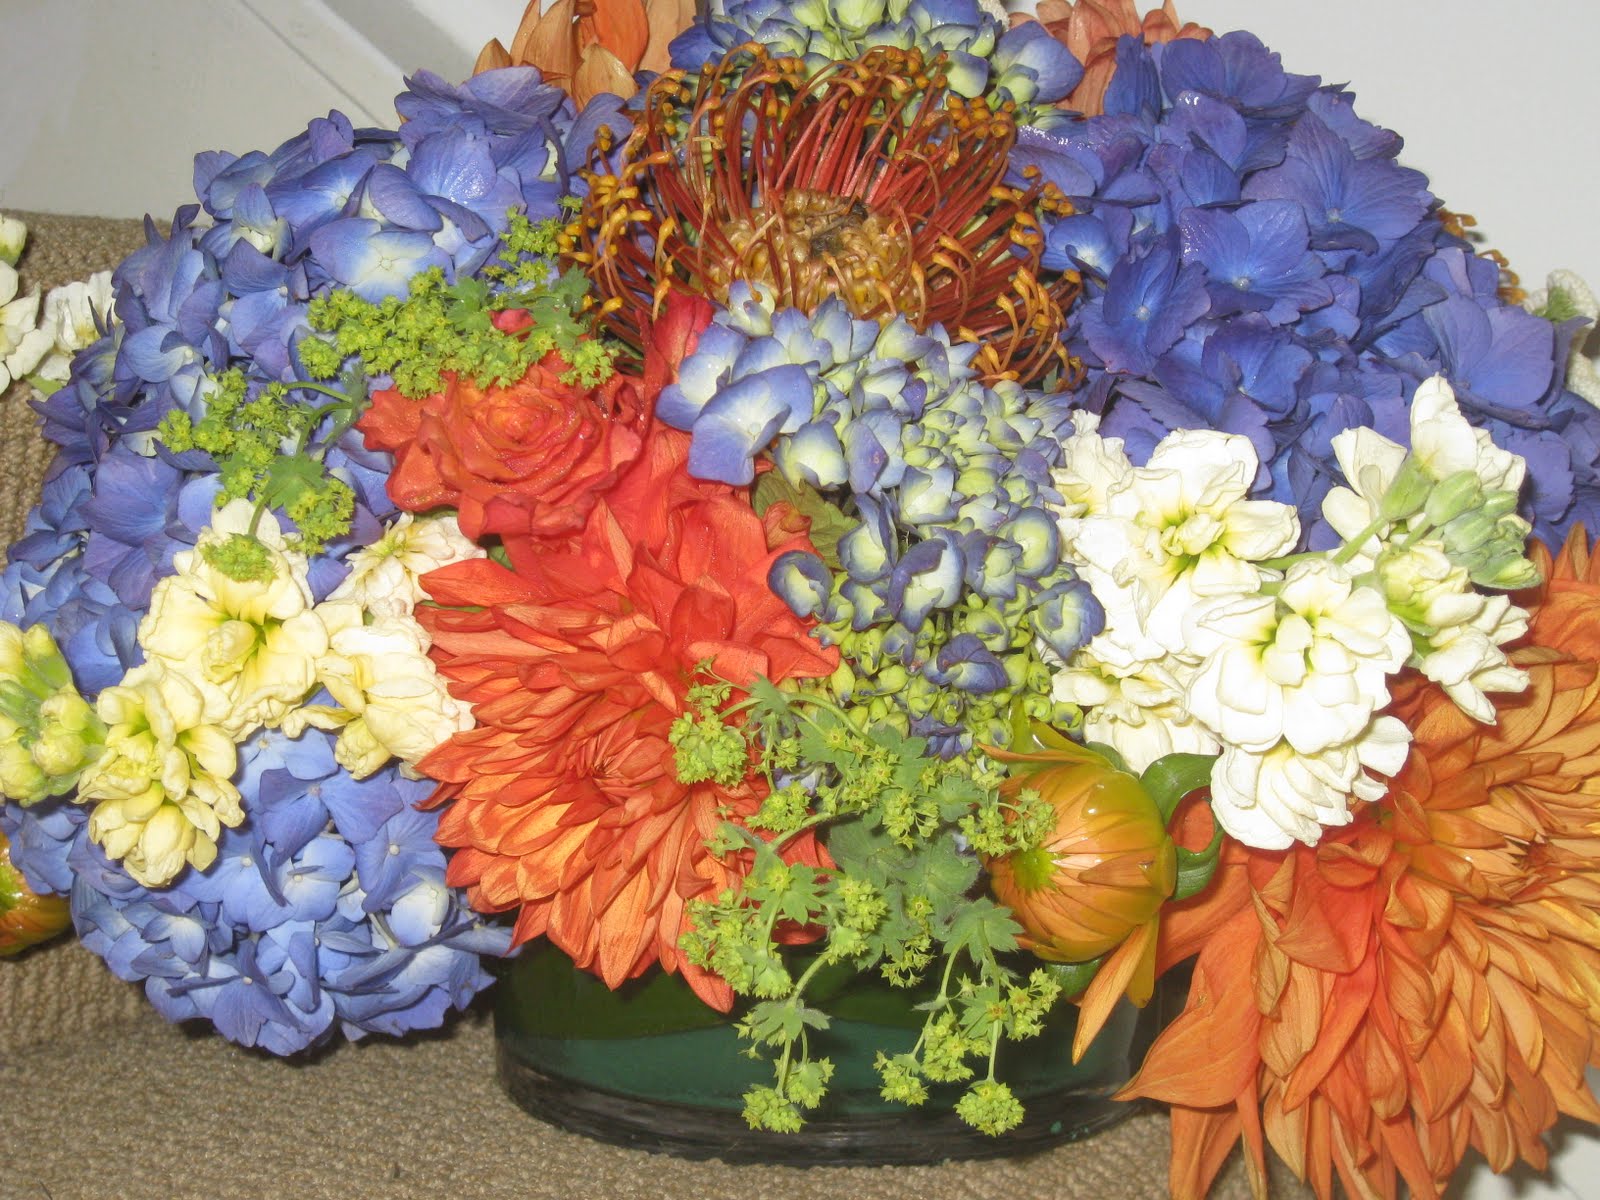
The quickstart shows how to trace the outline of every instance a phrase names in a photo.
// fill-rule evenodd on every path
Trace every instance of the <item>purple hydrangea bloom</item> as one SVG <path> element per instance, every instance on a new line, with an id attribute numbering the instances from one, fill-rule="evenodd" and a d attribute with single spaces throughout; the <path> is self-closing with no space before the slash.
<path id="1" fill-rule="evenodd" d="M 1423 175 L 1394 161 L 1401 140 L 1357 116 L 1349 92 L 1284 72 L 1277 58 L 1248 33 L 1232 33 L 1206 41 L 1183 40 L 1152 48 L 1124 37 L 1102 115 L 1023 137 L 1014 166 L 1035 168 L 1072 198 L 1076 213 L 1046 225 L 1047 265 L 1080 269 L 1086 292 L 1069 317 L 1068 342 L 1089 369 L 1080 402 L 1104 413 L 1103 432 L 1124 438 L 1136 462 L 1175 427 L 1215 427 L 1250 437 L 1263 461 L 1256 494 L 1296 505 L 1313 546 L 1329 536 L 1320 523 L 1321 500 L 1338 479 L 1330 440 L 1343 429 L 1366 424 L 1404 443 L 1409 399 L 1423 378 L 1444 372 L 1470 418 L 1531 463 L 1522 510 L 1542 539 L 1558 543 L 1576 520 L 1593 521 L 1600 488 L 1600 411 L 1565 392 L 1558 369 L 1571 335 L 1499 298 L 1499 270 L 1446 229 Z"/>
<path id="2" fill-rule="evenodd" d="M 121 978 L 142 982 L 157 1009 L 170 1020 L 205 1020 L 232 1041 L 290 1055 L 342 1033 L 350 1037 L 434 1027 L 491 981 L 478 956 L 507 953 L 510 929 L 482 921 L 444 881 L 445 853 L 432 839 L 439 817 L 414 807 L 432 785 L 402 778 L 393 767 L 358 783 L 334 762 L 331 737 L 313 729 L 294 741 L 277 732 L 260 732 L 241 746 L 240 785 L 252 799 L 245 825 L 223 832 L 216 862 L 206 872 L 187 870 L 165 889 L 141 888 L 87 839 L 82 810 L 66 803 L 6 810 L 0 825 L 17 839 L 24 871 L 60 891 L 70 884 L 74 921 L 81 938 Z"/>

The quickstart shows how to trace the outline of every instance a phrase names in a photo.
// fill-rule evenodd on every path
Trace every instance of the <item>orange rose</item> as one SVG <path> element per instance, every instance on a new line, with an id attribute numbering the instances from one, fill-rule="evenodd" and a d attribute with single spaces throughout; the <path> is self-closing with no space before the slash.
<path id="1" fill-rule="evenodd" d="M 636 429 L 643 407 L 633 383 L 618 375 L 591 391 L 561 382 L 568 364 L 553 351 L 514 385 L 484 388 L 450 376 L 442 390 L 418 402 L 392 390 L 378 392 L 358 424 L 369 448 L 391 451 L 397 459 L 388 483 L 389 496 L 404 510 L 421 511 L 445 505 L 458 508 L 461 530 L 474 540 L 485 535 L 558 537 L 580 529 L 598 497 L 640 453 L 641 441 Z"/>

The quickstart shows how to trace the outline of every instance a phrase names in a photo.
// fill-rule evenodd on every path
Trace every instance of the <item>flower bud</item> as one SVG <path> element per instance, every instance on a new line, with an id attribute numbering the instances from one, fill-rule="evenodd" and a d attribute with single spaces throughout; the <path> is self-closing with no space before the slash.
<path id="1" fill-rule="evenodd" d="M 1380 501 L 1380 515 L 1391 522 L 1401 521 L 1422 510 L 1435 484 L 1418 462 L 1409 455 Z"/>
<path id="2" fill-rule="evenodd" d="M 11 863 L 7 839 L 0 833 L 0 958 L 16 955 L 31 946 L 49 939 L 67 928 L 70 916 L 66 900 L 62 897 L 37 895 L 30 889 L 20 873 Z"/>
<path id="3" fill-rule="evenodd" d="M 1064 962 L 1089 961 L 1117 947 L 1136 929 L 1153 919 L 1177 885 L 1176 849 L 1157 806 L 1134 776 L 1116 769 L 1093 753 L 1075 749 L 1030 757 L 1031 773 L 1013 775 L 1002 787 L 1002 795 L 1013 796 L 1023 788 L 1033 789 L 1056 811 L 1055 829 L 1040 845 L 986 862 L 995 896 L 1010 908 L 1025 930 L 1021 943 L 1043 959 Z"/>
<path id="4" fill-rule="evenodd" d="M 1459 471 L 1434 485 L 1427 495 L 1424 507 L 1424 513 L 1429 523 L 1436 526 L 1443 525 L 1481 506 L 1483 501 L 1483 492 L 1476 474 L 1471 471 Z"/>

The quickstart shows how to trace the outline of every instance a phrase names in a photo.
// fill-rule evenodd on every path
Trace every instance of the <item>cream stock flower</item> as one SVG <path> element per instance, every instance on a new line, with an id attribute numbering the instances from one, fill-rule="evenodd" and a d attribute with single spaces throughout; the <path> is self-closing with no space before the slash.
<path id="1" fill-rule="evenodd" d="M 1121 674 L 1085 651 L 1074 656 L 1069 666 L 1055 674 L 1052 683 L 1052 698 L 1080 706 L 1084 713 L 1083 734 L 1086 740 L 1111 746 L 1120 754 L 1131 771 L 1140 772 L 1161 757 L 1173 753 L 1216 754 L 1220 747 L 1213 734 L 1190 715 L 1183 704 L 1186 680 L 1195 668 L 1172 657 L 1158 663 L 1148 663 L 1129 673 Z"/>
<path id="2" fill-rule="evenodd" d="M 315 662 L 327 649 L 327 632 L 313 608 L 305 557 L 287 550 L 276 521 L 264 512 L 253 534 L 261 546 L 262 568 L 259 577 L 240 581 L 225 573 L 215 561 L 231 539 L 245 537 L 254 512 L 249 502 L 236 499 L 217 512 L 193 549 L 174 556 L 174 574 L 156 584 L 149 611 L 139 626 L 139 641 L 148 659 L 190 679 L 207 698 L 207 719 L 240 741 L 258 726 L 277 726 L 316 684 Z"/>
<path id="3" fill-rule="evenodd" d="M 36 328 L 40 294 L 36 288 L 21 296 L 17 295 L 19 283 L 17 272 L 6 262 L 0 260 L 0 390 L 7 388 L 13 379 L 22 377 L 34 369 L 50 347 L 50 336 Z"/>
<path id="4" fill-rule="evenodd" d="M 206 719 L 206 700 L 195 683 L 152 662 L 129 671 L 120 684 L 103 690 L 97 700 L 97 714 L 108 727 L 104 752 L 79 778 L 78 800 L 96 803 L 88 822 L 89 835 L 139 883 L 156 888 L 170 881 L 188 863 L 203 871 L 214 859 L 221 826 L 237 826 L 244 820 L 239 793 L 230 780 L 238 764 L 233 738 Z"/>
<path id="5" fill-rule="evenodd" d="M 1284 739 L 1299 754 L 1314 754 L 1355 740 L 1388 699 L 1387 676 L 1400 668 L 1411 652 L 1411 637 L 1376 589 L 1355 586 L 1348 571 L 1329 560 L 1310 559 L 1291 565 L 1277 594 L 1245 597 L 1203 614 L 1191 623 L 1191 648 L 1205 659 L 1189 684 L 1186 707 L 1217 734 L 1224 744 L 1262 754 Z"/>
<path id="6" fill-rule="evenodd" d="M 1282 739 L 1264 752 L 1250 751 L 1227 745 L 1211 771 L 1211 808 L 1223 830 L 1245 845 L 1266 850 L 1283 850 L 1296 841 L 1316 845 L 1324 828 L 1350 823 L 1349 800 L 1373 801 L 1384 795 L 1387 787 L 1367 774 L 1368 769 L 1390 777 L 1404 766 L 1412 735 L 1403 723 L 1390 717 L 1377 717 L 1356 738 L 1313 754 L 1300 753 Z"/>
<path id="7" fill-rule="evenodd" d="M 418 518 L 410 512 L 402 513 L 379 540 L 349 556 L 350 573 L 328 597 L 330 601 L 352 601 L 374 616 L 397 616 L 410 614 L 418 601 L 426 598 L 418 582 L 420 575 L 463 559 L 484 557 L 487 552 L 461 533 L 454 514 Z"/>
<path id="8" fill-rule="evenodd" d="M 113 300 L 110 271 L 101 271 L 82 281 L 75 281 L 54 289 L 45 295 L 39 325 L 41 333 L 49 339 L 49 348 L 37 368 L 37 375 L 44 379 L 63 383 L 69 378 L 72 355 L 91 344 L 100 336 L 101 327 L 110 319 Z"/>
<path id="9" fill-rule="evenodd" d="M 302 723 L 340 729 L 334 757 L 358 779 L 372 773 L 396 757 L 409 775 L 417 762 L 449 737 L 474 726 L 470 706 L 451 696 L 427 653 L 427 634 L 411 615 L 378 617 L 366 624 L 360 607 L 349 601 L 328 601 L 317 609 L 330 633 L 329 650 L 316 662 L 318 679 L 338 703 L 339 709 L 316 706 L 301 710 L 286 727 L 295 732 Z"/>

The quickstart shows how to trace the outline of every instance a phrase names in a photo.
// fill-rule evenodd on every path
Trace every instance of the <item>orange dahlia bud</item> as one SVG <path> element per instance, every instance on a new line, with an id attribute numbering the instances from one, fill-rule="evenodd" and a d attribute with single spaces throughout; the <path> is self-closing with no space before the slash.
<path id="1" fill-rule="evenodd" d="M 10 861 L 9 844 L 4 835 L 0 833 L 0 958 L 13 956 L 62 932 L 69 925 L 69 910 L 64 898 L 51 896 L 41 897 L 32 892 Z"/>
<path id="2" fill-rule="evenodd" d="M 1011 796 L 1024 787 L 1038 792 L 1057 814 L 1054 832 L 1040 845 L 988 862 L 993 891 L 1024 927 L 1023 944 L 1043 959 L 1079 963 L 1105 954 L 1155 918 L 1177 884 L 1176 848 L 1160 811 L 1137 779 L 1088 751 L 1063 750 L 1029 758 L 1040 761 L 1032 772 L 1014 775 L 1001 790 Z"/>

